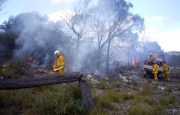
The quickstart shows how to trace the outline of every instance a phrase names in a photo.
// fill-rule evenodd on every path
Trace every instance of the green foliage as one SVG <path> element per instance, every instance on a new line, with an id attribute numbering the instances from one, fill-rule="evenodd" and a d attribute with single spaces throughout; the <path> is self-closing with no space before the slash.
<path id="1" fill-rule="evenodd" d="M 132 94 L 124 93 L 125 94 L 121 94 L 120 97 L 125 100 L 130 100 L 135 98 L 136 97 Z"/>
<path id="2" fill-rule="evenodd" d="M 26 67 L 25 63 L 23 62 L 25 61 L 18 59 L 20 60 L 14 60 L 9 62 L 9 64 L 6 64 L 6 68 L 5 66 L 0 72 L 1 75 L 5 77 L 10 77 L 21 78 L 21 76 L 25 74 L 25 71 L 24 71 Z M 3 70 L 4 68 L 4 71 L 1 71 Z"/>
<path id="3" fill-rule="evenodd" d="M 151 92 L 150 93 L 150 89 L 149 85 L 145 85 L 144 84 L 143 89 L 140 93 L 141 96 L 149 96 Z"/>
<path id="4" fill-rule="evenodd" d="M 96 87 L 100 89 L 104 89 L 108 87 L 107 81 L 105 80 L 100 80 L 100 82 L 96 84 Z"/>
<path id="5" fill-rule="evenodd" d="M 33 106 L 33 103 L 32 103 L 34 100 L 34 96 L 35 96 L 32 92 L 31 90 L 25 89 L 20 89 L 22 90 L 17 90 L 15 93 L 14 98 L 13 96 L 13 100 L 16 104 L 20 105 L 25 108 L 28 108 Z"/>
<path id="6" fill-rule="evenodd" d="M 133 100 L 133 105 L 129 108 L 128 113 L 128 115 L 158 115 L 162 114 L 162 113 L 164 109 L 164 107 L 155 100 L 151 98 L 140 96 L 136 98 Z"/>
<path id="7" fill-rule="evenodd" d="M 158 83 L 156 82 L 153 84 L 155 86 L 153 87 L 157 89 L 158 87 Z M 151 80 L 150 84 L 152 82 Z"/>
<path id="8" fill-rule="evenodd" d="M 34 106 L 37 113 L 44 114 L 50 114 L 48 115 L 53 114 L 57 115 L 60 114 L 77 114 L 82 112 L 82 103 L 80 99 L 76 99 L 73 97 L 68 97 L 59 93 L 55 92 L 48 92 L 50 91 L 43 93 L 37 96 L 36 100 L 35 101 L 35 106 Z M 36 109 L 37 108 L 39 109 Z"/>
<path id="9" fill-rule="evenodd" d="M 94 87 L 94 85 L 92 81 L 90 80 L 88 80 L 88 84 L 90 89 L 93 89 Z"/>
<path id="10" fill-rule="evenodd" d="M 119 88 L 120 88 L 122 84 L 120 83 L 123 83 L 119 80 L 110 80 L 110 83 L 108 85 L 110 89 Z"/>
<path id="11" fill-rule="evenodd" d="M 113 91 L 106 91 L 103 96 L 104 99 L 109 100 L 112 102 L 118 102 L 118 101 L 120 97 L 120 96 L 117 92 Z"/>
<path id="12" fill-rule="evenodd" d="M 168 93 L 172 93 L 172 88 L 170 87 L 168 87 L 164 90 L 167 91 Z"/>
<path id="13" fill-rule="evenodd" d="M 67 85 L 63 86 L 65 87 L 61 87 L 63 88 L 65 92 L 65 96 L 70 97 L 74 97 L 76 99 L 81 99 L 81 93 L 79 88 L 79 84 L 69 84 Z"/>
<path id="14" fill-rule="evenodd" d="M 15 41 L 18 35 L 16 33 L 12 32 L 8 32 L 10 31 L 6 32 L 0 32 L 0 44 L 1 48 L 0 51 L 1 53 L 0 54 L 1 58 L 5 58 L 4 57 L 6 58 L 7 61 L 7 59 L 12 57 L 14 49 L 16 48 Z"/>
<path id="15" fill-rule="evenodd" d="M 95 105 L 95 109 L 102 111 L 103 109 L 107 109 L 112 110 L 110 109 L 115 109 L 115 107 L 113 103 L 115 102 L 119 102 L 118 101 L 120 97 L 118 93 L 113 91 L 107 91 L 102 95 L 97 96 L 97 95 L 93 97 L 93 100 Z"/>
<path id="16" fill-rule="evenodd" d="M 83 106 L 82 103 L 79 89 L 77 85 L 62 85 L 64 86 L 54 87 L 54 90 L 48 90 L 42 93 L 39 93 L 36 98 L 35 100 L 34 109 L 36 113 L 43 114 L 56 114 L 54 115 L 63 114 L 81 114 L 83 110 Z M 50 89 L 52 89 L 51 87 Z M 37 108 L 39 109 L 36 109 Z"/>
<path id="17" fill-rule="evenodd" d="M 72 84 L 68 85 L 69 84 L 63 84 L 65 85 L 54 86 L 56 87 L 51 86 L 39 88 L 27 89 L 8 91 L 0 91 L 0 107 L 8 108 L 9 107 L 14 105 L 18 105 L 22 107 L 23 107 L 24 113 L 25 114 L 40 114 L 52 115 L 50 114 L 58 115 L 62 115 L 77 114 L 82 114 L 83 110 L 82 100 L 81 100 L 79 88 L 78 89 L 77 85 Z M 4 112 L 3 110 L 2 113 L 6 114 L 5 110 Z"/>
<path id="18" fill-rule="evenodd" d="M 162 113 L 163 107 L 159 105 L 151 106 L 146 103 L 137 103 L 137 104 L 131 107 L 128 111 L 128 115 L 160 115 Z"/>
<path id="19" fill-rule="evenodd" d="M 175 101 L 175 97 L 167 97 L 165 98 L 161 98 L 159 101 L 160 104 L 166 106 L 170 104 L 173 104 Z"/>
<path id="20" fill-rule="evenodd" d="M 132 85 L 137 86 L 138 86 L 138 85 L 137 81 L 133 80 L 132 81 Z"/>
<path id="21" fill-rule="evenodd" d="M 0 90 L 0 107 L 3 107 L 11 104 L 15 101 L 13 101 L 15 93 L 16 92 L 9 90 L 11 91 Z"/>
<path id="22" fill-rule="evenodd" d="M 98 109 L 96 109 L 96 108 L 88 112 L 88 115 L 108 115 L 108 113 L 102 110 Z"/>
<path id="23" fill-rule="evenodd" d="M 134 99 L 136 100 L 133 100 L 134 104 L 141 103 L 145 103 L 149 105 L 155 105 L 159 103 L 155 100 L 149 97 L 139 96 Z"/>
<path id="24" fill-rule="evenodd" d="M 110 100 L 107 100 L 102 97 L 96 96 L 92 98 L 94 99 L 93 100 L 95 105 L 95 109 L 98 109 L 96 110 L 101 111 L 105 109 L 114 109 L 114 106 Z"/>
<path id="25" fill-rule="evenodd" d="M 96 87 L 99 89 L 107 89 L 107 90 L 116 88 L 120 88 L 121 86 L 121 82 L 116 80 L 117 81 L 110 80 L 106 81 L 108 80 L 103 79 L 98 81 L 100 82 L 96 84 Z"/>

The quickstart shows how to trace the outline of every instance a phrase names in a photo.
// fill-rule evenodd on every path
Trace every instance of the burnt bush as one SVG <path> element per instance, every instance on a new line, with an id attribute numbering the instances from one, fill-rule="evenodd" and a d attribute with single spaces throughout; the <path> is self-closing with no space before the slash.
<path id="1" fill-rule="evenodd" d="M 13 32 L 1 32 L 0 35 L 0 53 L 1 51 L 0 56 L 0 62 L 4 62 L 2 61 L 7 60 L 11 58 L 12 58 L 13 54 L 13 52 L 16 47 L 15 41 L 18 35 L 17 33 Z"/>

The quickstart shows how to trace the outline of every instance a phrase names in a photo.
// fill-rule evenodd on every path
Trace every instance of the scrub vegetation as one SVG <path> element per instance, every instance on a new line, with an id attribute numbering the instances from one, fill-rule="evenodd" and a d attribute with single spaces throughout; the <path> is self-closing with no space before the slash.
<path id="1" fill-rule="evenodd" d="M 0 100 L 1 104 L 0 107 L 0 111 L 1 115 L 6 114 L 23 114 L 27 115 L 34 114 L 38 114 L 42 115 L 45 114 L 49 115 L 54 114 L 54 115 L 77 114 L 82 114 L 83 108 L 80 93 L 79 88 L 77 84 L 67 84 L 69 85 L 64 85 L 50 86 L 37 88 L 27 89 L 14 90 L 6 91 L 1 90 L 0 93 Z"/>
<path id="2" fill-rule="evenodd" d="M 176 106 L 178 107 L 180 103 L 178 99 L 178 95 L 168 91 L 169 90 L 163 90 L 156 88 L 163 84 L 161 83 L 156 83 L 156 87 L 153 82 L 149 83 L 148 81 L 145 83 L 138 83 L 136 86 L 132 83 L 127 83 L 122 81 L 118 78 L 115 80 L 110 78 L 107 82 L 105 79 L 97 79 L 98 82 L 94 84 L 92 80 L 89 80 L 92 98 L 93 98 L 94 106 L 87 114 L 92 115 L 126 114 L 131 115 L 160 115 L 165 113 L 169 115 L 171 114 L 171 110 Z M 83 114 L 83 106 L 78 83 L 63 84 L 48 86 L 43 86 L 43 87 L 27 89 L 11 90 L 0 90 L 0 114 L 22 114 L 26 115 L 35 114 L 41 115 L 46 114 L 62 115 L 71 114 Z M 165 81 L 164 85 L 168 88 L 168 84 L 167 86 Z"/>

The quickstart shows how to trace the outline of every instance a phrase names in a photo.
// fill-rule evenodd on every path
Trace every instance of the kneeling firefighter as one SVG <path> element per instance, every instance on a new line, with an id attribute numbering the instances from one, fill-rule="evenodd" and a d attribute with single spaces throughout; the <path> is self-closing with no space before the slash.
<path id="1" fill-rule="evenodd" d="M 53 67 L 53 71 L 58 71 L 60 75 L 64 75 L 64 57 L 61 53 L 61 52 L 57 50 L 53 53 L 57 56 L 57 60 L 54 62 Z"/>

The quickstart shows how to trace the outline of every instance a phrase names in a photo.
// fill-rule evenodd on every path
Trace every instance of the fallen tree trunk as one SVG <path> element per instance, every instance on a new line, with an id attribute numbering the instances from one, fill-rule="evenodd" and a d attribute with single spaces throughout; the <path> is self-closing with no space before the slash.
<path id="1" fill-rule="evenodd" d="M 63 76 L 51 76 L 40 78 L 31 78 L 19 80 L 16 79 L 0 80 L 0 89 L 3 90 L 8 90 L 17 89 L 28 88 L 37 87 L 56 84 L 66 83 L 78 81 L 82 75 L 79 73 L 69 73 L 71 74 L 66 74 Z"/>

